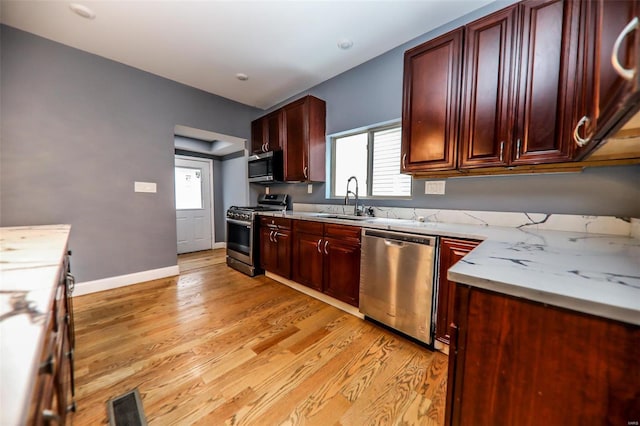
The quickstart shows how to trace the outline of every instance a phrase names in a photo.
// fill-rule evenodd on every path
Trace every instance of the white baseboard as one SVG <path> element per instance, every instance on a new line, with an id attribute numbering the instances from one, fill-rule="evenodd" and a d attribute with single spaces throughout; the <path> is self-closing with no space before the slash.
<path id="1" fill-rule="evenodd" d="M 167 267 L 124 275 L 79 283 L 76 284 L 73 294 L 74 297 L 102 291 L 109 290 L 121 287 L 173 276 L 179 275 L 179 267 L 177 265 Z"/>
<path id="2" fill-rule="evenodd" d="M 343 311 L 359 318 L 364 319 L 364 314 L 361 313 L 358 308 L 326 295 L 325 294 L 280 276 L 266 271 L 265 275 L 270 278 L 314 298 L 322 301 Z"/>
<path id="3" fill-rule="evenodd" d="M 215 249 L 226 248 L 226 242 L 215 242 L 213 245 L 212 249 Z"/>

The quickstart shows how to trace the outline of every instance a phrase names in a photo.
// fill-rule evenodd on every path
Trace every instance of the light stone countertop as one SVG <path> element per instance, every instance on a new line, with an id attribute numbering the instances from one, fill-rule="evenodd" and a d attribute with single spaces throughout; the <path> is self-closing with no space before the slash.
<path id="1" fill-rule="evenodd" d="M 289 211 L 285 213 L 264 212 L 259 215 L 319 221 L 387 230 L 483 241 L 482 243 L 448 271 L 448 278 L 453 281 L 513 296 L 632 324 L 640 325 L 640 239 L 625 236 L 542 230 L 534 230 L 523 228 L 428 222 L 400 219 L 374 218 L 363 220 L 331 218 L 332 214 Z"/>
<path id="2" fill-rule="evenodd" d="M 48 225 L 46 226 L 12 227 L 0 228 L 0 425 L 16 425 L 25 423 L 41 357 L 50 305 L 59 280 L 71 226 L 67 225 Z"/>

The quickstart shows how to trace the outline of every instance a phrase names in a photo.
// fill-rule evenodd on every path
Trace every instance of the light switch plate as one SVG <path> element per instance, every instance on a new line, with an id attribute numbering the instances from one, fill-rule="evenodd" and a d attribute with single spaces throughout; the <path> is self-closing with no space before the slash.
<path id="1" fill-rule="evenodd" d="M 312 184 L 308 184 L 307 188 L 307 192 L 308 194 L 312 194 L 313 190 L 313 186 Z"/>
<path id="2" fill-rule="evenodd" d="M 266 195 L 270 194 L 270 189 L 267 185 L 267 187 L 265 187 L 265 193 Z"/>
<path id="3" fill-rule="evenodd" d="M 426 181 L 425 184 L 425 194 L 438 195 L 444 195 L 445 193 L 445 185 L 446 181 Z"/>
<path id="4" fill-rule="evenodd" d="M 152 193 L 156 193 L 157 191 L 157 187 L 156 183 L 152 182 L 141 182 L 135 181 L 134 184 L 134 192 Z"/>

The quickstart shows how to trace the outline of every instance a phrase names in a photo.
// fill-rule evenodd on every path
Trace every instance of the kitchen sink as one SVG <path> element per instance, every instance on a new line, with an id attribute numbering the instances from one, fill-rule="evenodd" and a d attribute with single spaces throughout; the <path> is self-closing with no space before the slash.
<path id="1" fill-rule="evenodd" d="M 346 215 L 330 214 L 328 215 L 322 215 L 321 217 L 325 218 L 334 219 L 341 219 L 348 220 L 361 221 L 373 219 L 373 217 L 369 216 L 364 216 Z"/>

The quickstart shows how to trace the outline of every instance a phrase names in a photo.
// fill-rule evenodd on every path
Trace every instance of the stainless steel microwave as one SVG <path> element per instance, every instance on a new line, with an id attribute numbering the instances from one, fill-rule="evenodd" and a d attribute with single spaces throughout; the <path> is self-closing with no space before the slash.
<path id="1" fill-rule="evenodd" d="M 284 174 L 283 161 L 283 151 L 269 151 L 269 152 L 253 155 L 248 157 L 248 181 L 253 183 L 264 182 L 276 182 L 283 181 Z"/>

